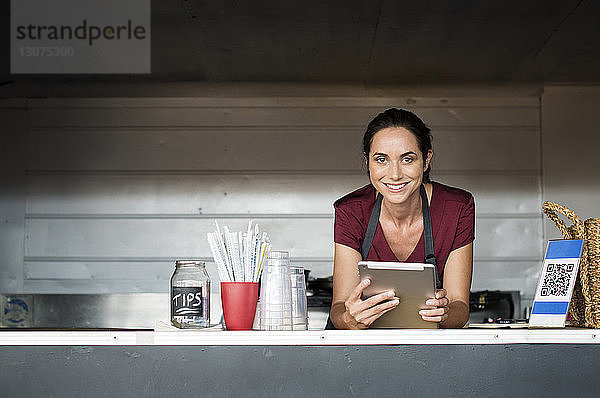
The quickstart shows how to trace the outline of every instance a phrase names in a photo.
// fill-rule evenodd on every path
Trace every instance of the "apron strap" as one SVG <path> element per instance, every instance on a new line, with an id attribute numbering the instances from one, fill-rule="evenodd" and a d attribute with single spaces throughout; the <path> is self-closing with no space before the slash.
<path id="1" fill-rule="evenodd" d="M 434 253 L 434 245 L 430 212 L 429 205 L 424 185 L 421 185 L 420 190 L 420 194 L 422 201 L 423 222 L 424 228 L 425 262 L 434 266 L 434 270 L 436 289 L 442 289 L 442 284 L 439 277 L 439 273 L 437 265 L 437 260 Z"/>
<path id="2" fill-rule="evenodd" d="M 369 253 L 377 226 L 378 225 L 382 202 L 382 196 L 377 192 L 377 198 L 372 211 L 370 217 L 365 235 L 361 249 L 362 260 L 366 262 L 368 254 Z"/>

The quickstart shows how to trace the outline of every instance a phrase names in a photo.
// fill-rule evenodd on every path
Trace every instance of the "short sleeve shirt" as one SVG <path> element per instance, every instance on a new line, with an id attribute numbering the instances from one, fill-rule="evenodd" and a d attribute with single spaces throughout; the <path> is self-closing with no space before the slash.
<path id="1" fill-rule="evenodd" d="M 432 182 L 433 188 L 430 207 L 434 245 L 434 253 L 437 259 L 438 269 L 441 278 L 449 253 L 474 241 L 475 209 L 473 196 L 467 191 Z M 370 184 L 341 198 L 334 203 L 335 213 L 334 238 L 335 242 L 354 249 L 360 253 L 370 216 L 375 203 L 375 188 Z M 396 258 L 385 237 L 380 224 L 378 223 L 370 251 L 366 260 L 375 261 L 398 261 L 420 263 L 424 262 L 425 256 L 424 237 L 422 233 L 418 243 L 413 251 L 406 260 Z"/>

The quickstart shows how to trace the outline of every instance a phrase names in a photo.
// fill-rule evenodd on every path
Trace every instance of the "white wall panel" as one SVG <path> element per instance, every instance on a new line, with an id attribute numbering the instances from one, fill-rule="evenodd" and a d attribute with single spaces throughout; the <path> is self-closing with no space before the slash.
<path id="1" fill-rule="evenodd" d="M 260 213 L 264 214 L 333 213 L 332 201 L 369 182 L 365 173 L 353 174 L 209 174 L 114 174 L 30 174 L 28 178 L 28 214 L 171 214 Z M 540 213 L 539 174 L 468 174 L 464 172 L 458 175 L 433 171 L 432 176 L 435 180 L 451 186 L 458 186 L 471 192 L 476 199 L 476 209 L 477 213 L 506 214 Z"/>
<path id="2" fill-rule="evenodd" d="M 230 129 L 162 130 L 137 128 L 126 130 L 94 129 L 66 129 L 32 130 L 29 145 L 28 169 L 37 170 L 360 170 L 362 165 L 361 148 L 363 125 L 352 128 L 339 127 L 332 129 L 312 128 L 292 129 L 285 127 L 273 129 Z M 482 133 L 482 128 L 475 129 L 445 130 L 441 128 L 433 131 L 435 156 L 432 166 L 440 170 L 474 170 L 483 171 L 539 169 L 540 162 L 539 137 L 538 132 L 527 129 L 502 130 Z"/>
<path id="3" fill-rule="evenodd" d="M 302 170 L 343 169 L 360 170 L 361 164 L 360 150 L 361 128 L 324 130 L 317 127 L 312 130 L 305 128 L 298 130 L 284 128 L 251 130 L 245 129 L 159 130 L 139 129 L 116 131 L 106 129 L 81 131 L 63 130 L 33 130 L 30 144 L 29 169 L 40 170 Z"/>
<path id="4" fill-rule="evenodd" d="M 541 214 L 540 174 L 533 171 L 521 174 L 507 172 L 494 174 L 476 173 L 471 174 L 464 172 L 457 174 L 447 174 L 433 170 L 431 175 L 433 180 L 452 186 L 459 187 L 472 193 L 475 199 L 476 212 L 482 214 L 510 214 L 514 215 L 525 214 Z"/>
<path id="5" fill-rule="evenodd" d="M 535 129 L 523 129 L 518 127 L 513 129 L 490 129 L 486 131 L 480 128 L 472 130 L 466 129 L 433 131 L 433 141 L 434 155 L 432 167 L 445 170 L 494 171 L 501 170 L 505 171 L 520 170 L 540 170 L 539 130 Z"/>
<path id="6" fill-rule="evenodd" d="M 386 106 L 370 106 L 367 98 L 360 106 L 354 101 L 338 98 L 335 105 L 321 103 L 313 98 L 297 99 L 292 103 L 261 103 L 258 99 L 254 105 L 244 104 L 203 105 L 181 102 L 175 104 L 167 99 L 161 103 L 154 99 L 149 101 L 141 99 L 137 102 L 105 99 L 98 100 L 49 102 L 33 102 L 30 110 L 32 127 L 61 126 L 110 126 L 114 127 L 125 126 L 237 126 L 363 126 Z M 408 109 L 414 109 L 430 126 L 472 126 L 483 125 L 506 126 L 537 126 L 539 122 L 538 106 L 513 106 L 508 98 L 506 104 L 486 106 L 483 102 L 453 105 L 453 100 L 447 100 L 435 106 L 421 106 L 409 105 Z M 385 103 L 396 106 L 407 102 L 397 99 L 388 99 Z"/>
<path id="7" fill-rule="evenodd" d="M 115 275 L 119 275 L 119 280 L 168 280 L 172 275 L 174 268 L 174 261 L 121 261 L 99 261 L 94 259 L 85 261 L 29 261 L 25 262 L 25 277 L 30 280 L 37 279 L 62 279 L 66 280 L 71 279 L 84 279 L 107 280 L 114 279 Z"/>
<path id="8" fill-rule="evenodd" d="M 175 259 L 164 260 L 150 259 L 146 261 L 109 261 L 105 258 L 100 260 L 96 259 L 60 261 L 30 260 L 24 263 L 25 274 L 26 280 L 49 280 L 53 279 L 60 280 L 93 280 L 102 281 L 114 279 L 115 275 L 119 275 L 119 280 L 126 281 L 156 281 L 160 280 L 165 281 L 165 291 L 168 286 L 168 282 L 174 270 Z M 321 261 L 299 257 L 291 257 L 292 265 L 301 266 L 311 271 L 311 276 L 324 277 L 331 275 L 333 265 L 332 261 Z M 193 257 L 197 260 L 204 261 L 211 279 L 218 282 L 218 274 L 214 263 L 211 258 Z"/>
<path id="9" fill-rule="evenodd" d="M 529 299 L 534 295 L 541 269 L 542 261 L 496 261 L 494 262 L 475 262 L 471 289 L 472 291 L 487 290 L 516 290 L 525 293 L 523 299 L 525 300 Z"/>
<path id="10" fill-rule="evenodd" d="M 191 175 L 179 174 L 147 175 L 117 174 L 101 175 L 79 174 L 34 174 L 29 176 L 29 192 L 28 213 L 45 214 L 77 213 L 90 214 L 153 214 L 190 214 L 209 213 L 266 214 L 333 213 L 333 200 L 369 182 L 366 174 L 330 174 L 326 175 L 296 174 L 241 174 Z"/>
<path id="11" fill-rule="evenodd" d="M 215 231 L 214 220 L 208 219 L 32 219 L 26 222 L 27 240 L 26 256 L 41 257 L 53 256 L 64 257 L 74 256 L 79 257 L 153 257 L 190 258 L 211 256 L 205 233 Z M 274 250 L 288 250 L 291 256 L 304 257 L 331 257 L 333 253 L 333 217 L 321 219 L 258 219 L 261 230 L 268 231 Z M 229 226 L 232 231 L 246 231 L 249 218 L 222 220 L 220 224 Z"/>
<path id="12" fill-rule="evenodd" d="M 39 293 L 40 294 L 98 294 L 121 293 L 146 293 L 150 292 L 155 293 L 168 292 L 169 285 L 163 280 L 156 280 L 152 281 L 144 280 L 138 280 L 134 281 L 128 280 L 123 281 L 116 277 L 112 279 L 102 280 L 81 280 L 69 279 L 63 280 L 59 279 L 29 280 L 24 280 L 24 293 L 29 294 Z M 211 298 L 216 296 L 211 294 Z M 214 311 L 211 310 L 211 316 Z"/>
<path id="13" fill-rule="evenodd" d="M 542 123 L 545 132 L 542 142 L 544 157 L 544 200 L 563 204 L 575 211 L 582 220 L 600 217 L 599 199 L 600 195 L 600 157 L 597 152 L 600 146 L 599 121 L 600 87 L 596 85 L 592 87 L 563 86 L 547 87 L 542 97 L 542 103 L 545 110 L 542 114 Z M 548 238 L 558 238 L 562 235 L 549 219 L 546 223 Z"/>
<path id="14" fill-rule="evenodd" d="M 85 219 L 29 219 L 26 224 L 27 242 L 26 257 L 135 257 L 145 258 L 160 257 L 179 258 L 210 257 L 210 250 L 206 241 L 206 233 L 215 230 L 213 219 Z M 475 258 L 519 258 L 538 259 L 541 248 L 542 227 L 540 219 L 478 218 L 476 222 Z M 331 258 L 333 254 L 333 217 L 319 219 L 258 219 L 261 229 L 268 231 L 275 249 L 289 250 L 291 256 L 304 257 Z M 234 231 L 246 230 L 247 219 L 221 219 L 221 225 L 227 225 Z"/>
<path id="15" fill-rule="evenodd" d="M 476 241 L 474 245 L 474 255 L 475 259 L 491 259 L 495 258 L 502 259 L 540 259 L 542 234 L 541 218 L 525 219 L 501 218 L 476 218 Z"/>
<path id="16" fill-rule="evenodd" d="M 0 100 L 0 120 L 2 124 L 0 128 L 0 263 L 0 293 L 19 293 L 23 287 L 23 251 L 24 219 L 26 196 L 26 183 L 25 178 L 26 160 L 26 105 L 24 100 Z"/>

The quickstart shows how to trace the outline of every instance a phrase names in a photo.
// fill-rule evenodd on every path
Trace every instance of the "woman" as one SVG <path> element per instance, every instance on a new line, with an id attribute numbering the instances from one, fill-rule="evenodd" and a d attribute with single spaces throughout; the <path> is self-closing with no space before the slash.
<path id="1" fill-rule="evenodd" d="M 357 262 L 361 260 L 437 263 L 439 277 L 444 287 L 437 290 L 435 297 L 426 301 L 425 306 L 419 313 L 425 321 L 437 322 L 440 327 L 461 327 L 467 322 L 469 314 L 468 308 L 472 269 L 474 230 L 474 201 L 471 193 L 430 181 L 429 176 L 431 159 L 433 155 L 430 130 L 416 115 L 408 111 L 391 108 L 380 114 L 369 123 L 363 138 L 363 153 L 371 183 L 347 195 L 335 202 L 333 298 L 330 317 L 334 327 L 340 329 L 366 329 L 378 318 L 398 305 L 399 300 L 393 291 L 385 292 L 363 300 L 361 294 L 371 281 L 359 281 Z M 369 219 L 373 218 L 371 232 L 367 233 Z M 433 251 L 427 237 L 433 235 Z M 426 245 L 430 253 L 426 256 Z"/>

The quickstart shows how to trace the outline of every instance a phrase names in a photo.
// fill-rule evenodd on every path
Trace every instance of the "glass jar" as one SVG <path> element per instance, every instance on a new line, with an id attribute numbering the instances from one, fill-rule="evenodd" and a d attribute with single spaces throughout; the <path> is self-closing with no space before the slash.
<path id="1" fill-rule="evenodd" d="M 210 326 L 210 279 L 203 262 L 191 260 L 178 260 L 175 265 L 175 270 L 171 278 L 171 325 L 181 328 L 204 328 Z"/>

